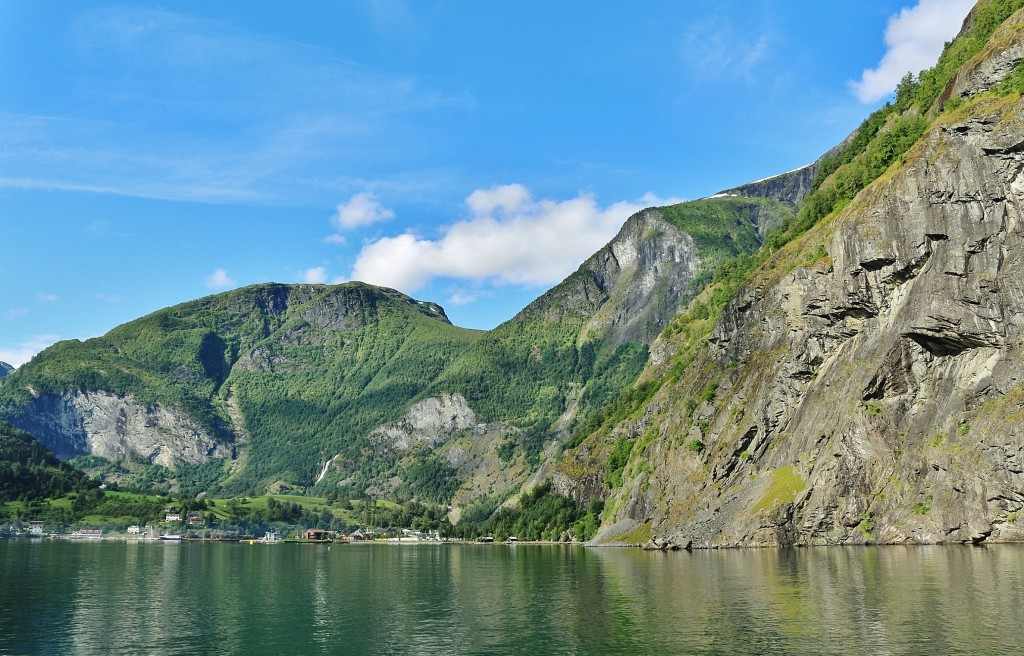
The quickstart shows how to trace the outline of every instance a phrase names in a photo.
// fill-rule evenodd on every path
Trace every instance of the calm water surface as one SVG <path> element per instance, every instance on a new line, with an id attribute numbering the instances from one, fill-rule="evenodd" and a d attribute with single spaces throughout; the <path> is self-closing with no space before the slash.
<path id="1" fill-rule="evenodd" d="M 1018 546 L 841 548 L 663 553 L 561 546 L 334 545 L 290 545 L 0 540 L 0 654 L 357 654 L 1015 654 L 1024 652 L 1024 548 Z"/>

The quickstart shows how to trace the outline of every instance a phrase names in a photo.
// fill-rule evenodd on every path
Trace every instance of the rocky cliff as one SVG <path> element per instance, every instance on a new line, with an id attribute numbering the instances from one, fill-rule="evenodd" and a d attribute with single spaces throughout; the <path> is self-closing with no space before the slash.
<path id="1" fill-rule="evenodd" d="M 823 163 L 828 159 L 837 156 L 853 137 L 852 135 L 811 163 L 789 172 L 773 176 L 718 192 L 713 198 L 737 196 L 736 197 L 777 199 L 796 206 L 813 191 L 815 181 Z"/>
<path id="2" fill-rule="evenodd" d="M 534 303 L 548 312 L 579 308 L 590 317 L 582 334 L 599 334 L 616 343 L 635 341 L 647 343 L 653 340 L 671 317 L 675 315 L 687 293 L 692 294 L 691 284 L 699 270 L 701 260 L 692 238 L 664 220 L 657 209 L 649 209 L 632 216 L 612 241 L 585 262 L 573 276 Z M 536 309 L 532 306 L 524 311 L 525 317 Z"/>
<path id="3" fill-rule="evenodd" d="M 528 306 L 512 321 L 521 321 L 543 314 L 548 321 L 564 322 L 571 314 L 586 316 L 580 335 L 585 338 L 597 336 L 612 343 L 637 342 L 649 344 L 690 299 L 698 292 L 720 257 L 721 242 L 732 242 L 732 254 L 756 250 L 766 228 L 777 224 L 792 213 L 791 206 L 778 200 L 727 198 L 723 197 L 661 208 L 646 209 L 630 217 L 615 238 L 581 265 L 578 271 Z"/>
<path id="4" fill-rule="evenodd" d="M 1024 56 L 1021 12 L 1013 16 L 949 83 L 942 98 L 963 98 L 958 109 L 939 114 L 917 144 L 852 202 L 776 254 L 732 297 L 707 340 L 686 353 L 686 369 L 666 382 L 648 403 L 605 438 L 595 437 L 570 454 L 560 467 L 559 486 L 579 497 L 592 496 L 609 475 L 608 444 L 625 445 L 630 458 L 609 498 L 602 540 L 640 542 L 648 538 L 697 546 L 975 542 L 1024 538 L 1024 429 L 1024 248 L 1024 102 L 1019 93 L 989 94 L 997 71 L 1014 71 Z M 644 373 L 656 380 L 686 347 L 681 336 L 666 335 L 659 345 L 668 364 Z"/>
<path id="5" fill-rule="evenodd" d="M 457 489 L 451 500 L 450 520 L 457 522 L 465 508 L 485 497 L 504 499 L 514 494 L 531 471 L 524 455 L 516 447 L 521 439 L 521 431 L 503 422 L 482 423 L 462 396 L 455 394 L 429 398 L 413 405 L 401 419 L 377 428 L 370 433 L 369 440 L 379 455 L 393 454 L 401 457 L 434 455 L 450 467 L 449 479 L 455 479 Z M 396 488 L 405 482 L 400 474 L 390 484 Z"/>
<path id="6" fill-rule="evenodd" d="M 221 442 L 197 421 L 181 411 L 158 404 L 140 404 L 130 395 L 120 396 L 98 391 L 89 392 L 76 391 L 62 394 L 42 394 L 34 398 L 26 411 L 23 426 L 59 457 L 65 459 L 78 455 L 90 454 L 113 460 L 131 457 L 173 469 L 181 464 L 200 464 L 212 458 L 230 456 L 232 447 Z"/>

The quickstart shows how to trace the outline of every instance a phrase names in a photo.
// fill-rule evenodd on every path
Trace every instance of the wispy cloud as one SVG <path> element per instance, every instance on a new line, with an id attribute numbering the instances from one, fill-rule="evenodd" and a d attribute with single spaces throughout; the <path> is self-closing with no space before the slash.
<path id="1" fill-rule="evenodd" d="M 65 99 L 68 116 L 5 115 L 0 122 L 0 187 L 48 189 L 208 202 L 276 203 L 294 199 L 294 194 L 306 193 L 319 197 L 338 190 L 318 187 L 319 181 L 354 175 L 369 161 L 397 161 L 421 138 L 409 117 L 419 112 L 467 105 L 466 95 L 423 88 L 415 79 L 370 71 L 317 48 L 244 30 L 214 20 L 157 9 L 121 6 L 84 13 L 77 23 L 76 77 Z M 400 2 L 391 12 L 400 15 Z"/>
<path id="2" fill-rule="evenodd" d="M 21 318 L 28 315 L 28 308 L 18 307 L 16 308 L 9 308 L 4 314 L 5 319 L 16 319 Z"/>
<path id="3" fill-rule="evenodd" d="M 123 298 L 119 295 L 113 294 L 108 294 L 98 293 L 93 296 L 98 300 L 107 303 L 119 303 Z"/>
<path id="4" fill-rule="evenodd" d="M 733 81 L 737 78 L 750 78 L 771 52 L 772 38 L 770 32 L 762 27 L 756 30 L 741 27 L 723 18 L 710 18 L 693 24 L 683 33 L 679 52 L 691 75 L 695 79 L 716 82 L 726 80 Z"/>
<path id="5" fill-rule="evenodd" d="M 0 361 L 6 362 L 12 366 L 19 367 L 30 360 L 32 357 L 44 349 L 59 340 L 59 335 L 45 334 L 33 337 L 26 341 L 17 344 L 9 345 L 0 344 Z"/>
<path id="6" fill-rule="evenodd" d="M 934 65 L 942 51 L 944 43 L 956 35 L 967 13 L 975 3 L 975 0 L 920 0 L 915 6 L 905 8 L 889 19 L 885 32 L 886 51 L 877 67 L 864 70 L 860 80 L 850 82 L 850 88 L 862 103 L 874 103 L 884 98 L 895 90 L 898 83 L 908 72 L 916 74 Z"/>
<path id="7" fill-rule="evenodd" d="M 41 293 L 36 296 L 37 302 L 42 303 L 52 303 L 58 301 L 60 297 L 56 294 L 50 293 Z"/>
<path id="8" fill-rule="evenodd" d="M 610 240 L 629 216 L 644 207 L 669 203 L 647 196 L 640 202 L 620 202 L 601 208 L 588 193 L 566 200 L 534 200 L 524 185 L 512 184 L 474 191 L 465 200 L 471 217 L 448 226 L 439 239 L 423 238 L 411 232 L 370 242 L 359 252 L 351 275 L 352 279 L 395 288 L 412 293 L 439 277 L 471 281 L 488 281 L 500 284 L 545 285 L 560 281 L 577 267 L 583 260 Z M 470 294 L 452 296 L 454 302 L 471 303 Z"/>
<path id="9" fill-rule="evenodd" d="M 447 297 L 447 304 L 454 306 L 459 306 L 468 305 L 474 303 L 482 297 L 492 295 L 483 289 L 476 285 L 472 290 L 460 289 L 453 292 Z"/>
<path id="10" fill-rule="evenodd" d="M 226 270 L 222 268 L 216 268 L 206 279 L 206 286 L 211 289 L 225 289 L 230 288 L 236 285 L 236 281 L 232 278 L 231 278 Z"/>

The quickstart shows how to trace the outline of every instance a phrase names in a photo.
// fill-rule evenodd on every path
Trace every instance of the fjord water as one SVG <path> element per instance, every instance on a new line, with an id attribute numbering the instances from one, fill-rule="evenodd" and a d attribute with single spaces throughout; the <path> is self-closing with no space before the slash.
<path id="1" fill-rule="evenodd" d="M 838 548 L 660 553 L 565 546 L 443 545 L 290 545 L 0 540 L 0 654 L 284 654 L 288 653 L 535 654 L 663 653 L 668 654 L 950 654 L 1019 653 L 1024 622 L 1024 548 L 1019 546 Z"/>

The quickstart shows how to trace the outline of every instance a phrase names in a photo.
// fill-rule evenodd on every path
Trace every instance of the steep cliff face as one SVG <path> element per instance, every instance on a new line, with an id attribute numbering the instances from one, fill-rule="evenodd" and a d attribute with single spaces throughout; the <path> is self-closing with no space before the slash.
<path id="1" fill-rule="evenodd" d="M 772 199 L 722 197 L 644 210 L 630 217 L 613 240 L 589 259 L 571 276 L 528 306 L 514 321 L 526 320 L 539 315 L 552 322 L 565 322 L 573 316 L 585 316 L 585 324 L 579 335 L 584 338 L 598 336 L 611 343 L 637 342 L 649 344 L 698 291 L 721 256 L 724 243 L 730 254 L 754 251 L 759 245 L 765 229 L 793 213 L 791 205 Z"/>
<path id="2" fill-rule="evenodd" d="M 693 354 L 678 381 L 663 386 L 642 412 L 618 426 L 610 439 L 636 442 L 632 458 L 610 500 L 602 539 L 637 541 L 649 535 L 694 546 L 985 541 L 1024 540 L 1024 436 L 1024 248 L 1024 99 L 1016 94 L 981 96 L 938 118 L 906 156 L 835 217 L 819 225 L 775 256 L 729 303 L 712 334 Z M 964 98 L 983 93 L 994 81 L 977 71 L 1012 70 L 1021 60 L 1021 15 L 1017 13 L 947 87 Z M 599 444 L 584 445 L 561 467 L 560 486 L 581 496 L 594 493 L 594 481 L 581 473 L 601 471 Z M 668 360 L 676 347 L 671 336 L 658 345 Z"/>
<path id="3" fill-rule="evenodd" d="M 200 464 L 212 458 L 230 456 L 232 448 L 219 440 L 186 413 L 157 404 L 149 405 L 138 403 L 131 395 L 119 396 L 103 392 L 86 392 L 76 391 L 63 394 L 41 394 L 32 400 L 23 425 L 43 444 L 52 450 L 57 456 L 65 459 L 78 455 L 90 454 L 114 460 L 132 456 L 144 461 L 173 469 L 182 464 Z"/>
<path id="4" fill-rule="evenodd" d="M 585 262 L 575 276 L 555 290 L 560 304 L 586 305 L 591 315 L 582 332 L 585 336 L 593 331 L 616 343 L 633 341 L 647 343 L 653 340 L 671 317 L 675 315 L 687 294 L 693 295 L 692 283 L 700 269 L 701 259 L 692 238 L 664 220 L 657 209 L 649 209 L 636 214 L 628 220 L 614 240 Z"/>

